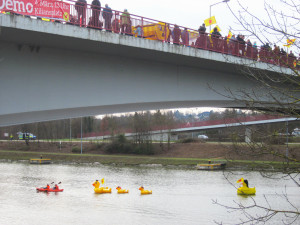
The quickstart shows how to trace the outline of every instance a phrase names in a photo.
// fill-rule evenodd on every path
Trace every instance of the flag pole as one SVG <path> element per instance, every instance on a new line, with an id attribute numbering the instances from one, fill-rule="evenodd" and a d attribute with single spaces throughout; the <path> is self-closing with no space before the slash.
<path id="1" fill-rule="evenodd" d="M 211 18 L 211 7 L 213 6 L 224 2 L 225 3 L 229 2 L 231 0 L 223 0 L 223 1 L 210 5 L 210 17 L 208 18 Z M 210 33 L 211 31 L 211 23 L 210 25 Z"/>
<path id="2" fill-rule="evenodd" d="M 211 7 L 214 5 L 210 5 L 210 13 L 209 18 L 211 18 Z M 210 33 L 211 31 L 211 22 L 209 28 L 210 26 Z"/>

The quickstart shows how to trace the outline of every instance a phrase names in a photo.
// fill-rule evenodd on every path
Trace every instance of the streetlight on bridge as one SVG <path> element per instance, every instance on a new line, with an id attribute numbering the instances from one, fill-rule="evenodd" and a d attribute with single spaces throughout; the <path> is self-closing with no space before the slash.
<path id="1" fill-rule="evenodd" d="M 230 1 L 231 0 L 223 0 L 223 1 L 210 5 L 210 14 L 209 18 L 211 18 L 211 10 L 212 6 L 222 3 L 226 3 Z M 211 24 L 210 26 L 210 32 L 211 30 Z"/>

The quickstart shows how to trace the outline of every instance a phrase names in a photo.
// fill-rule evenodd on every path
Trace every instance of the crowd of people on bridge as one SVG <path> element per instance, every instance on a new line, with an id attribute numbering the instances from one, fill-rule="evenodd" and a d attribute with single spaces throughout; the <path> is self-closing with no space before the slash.
<path id="1" fill-rule="evenodd" d="M 233 34 L 222 37 L 217 27 L 214 28 L 212 32 L 207 33 L 205 24 L 203 24 L 199 27 L 198 31 L 188 30 L 188 28 L 181 27 L 175 24 L 172 28 L 168 23 L 162 23 L 156 32 L 160 32 L 163 38 L 156 38 L 159 40 L 176 45 L 180 45 L 218 52 L 252 59 L 288 67 L 300 69 L 300 57 L 298 58 L 294 55 L 292 51 L 288 53 L 278 46 L 274 45 L 273 50 L 268 42 L 259 47 L 255 41 L 252 43 L 250 39 L 246 40 L 244 35 L 240 34 L 237 35 Z M 132 16 L 125 8 L 123 12 L 112 10 L 106 3 L 103 9 L 99 0 L 93 0 L 89 8 L 86 0 L 77 0 L 74 5 L 75 11 L 71 10 L 71 14 L 68 21 L 65 23 L 95 29 L 104 30 L 108 32 L 111 32 L 134 36 L 142 38 L 150 38 L 143 34 L 151 22 L 144 20 L 144 22 L 142 17 Z M 63 22 L 59 20 L 55 20 L 55 22 Z M 152 41 L 156 37 L 151 37 Z"/>
<path id="2" fill-rule="evenodd" d="M 276 64 L 283 66 L 295 67 L 299 68 L 299 63 L 300 58 L 297 59 L 292 50 L 288 53 L 282 48 L 280 49 L 275 43 L 273 50 L 269 43 L 263 44 L 259 49 L 255 40 L 252 45 L 252 43 L 249 38 L 246 42 L 245 36 L 241 34 L 222 37 L 216 26 L 210 36 L 207 32 L 206 34 L 206 30 L 205 23 L 198 28 L 199 36 L 194 44 L 192 42 L 192 46 L 202 49 L 207 49 L 219 52 L 250 58 L 255 60 L 259 60 L 265 62 Z"/>

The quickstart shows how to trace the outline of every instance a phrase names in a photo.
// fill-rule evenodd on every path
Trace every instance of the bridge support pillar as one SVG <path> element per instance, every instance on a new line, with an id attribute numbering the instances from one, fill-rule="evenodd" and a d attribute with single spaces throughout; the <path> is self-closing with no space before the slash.
<path id="1" fill-rule="evenodd" d="M 245 141 L 246 143 L 250 143 L 252 140 L 252 130 L 250 128 L 246 128 L 245 131 Z"/>

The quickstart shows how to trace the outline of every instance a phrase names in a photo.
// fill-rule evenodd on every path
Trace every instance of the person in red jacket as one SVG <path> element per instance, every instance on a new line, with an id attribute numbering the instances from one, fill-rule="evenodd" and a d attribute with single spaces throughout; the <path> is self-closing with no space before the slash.
<path id="1" fill-rule="evenodd" d="M 50 185 L 48 183 L 46 187 L 43 187 L 43 189 L 48 190 L 50 189 Z"/>

